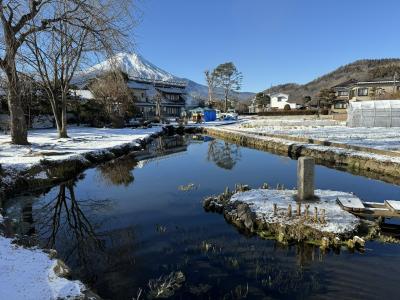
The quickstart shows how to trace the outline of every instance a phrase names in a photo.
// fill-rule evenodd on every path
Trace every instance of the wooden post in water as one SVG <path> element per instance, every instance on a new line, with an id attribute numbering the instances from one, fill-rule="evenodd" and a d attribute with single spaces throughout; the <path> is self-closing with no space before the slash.
<path id="1" fill-rule="evenodd" d="M 315 162 L 313 158 L 309 157 L 301 157 L 298 159 L 297 180 L 297 197 L 299 201 L 314 200 L 314 170 Z"/>
<path id="2" fill-rule="evenodd" d="M 292 207 L 290 203 L 288 206 L 288 217 L 292 217 Z"/>
<path id="3" fill-rule="evenodd" d="M 275 203 L 273 203 L 273 206 L 274 216 L 278 215 L 277 214 L 277 204 Z"/>
<path id="4" fill-rule="evenodd" d="M 301 202 L 297 202 L 297 211 L 296 212 L 297 216 L 301 216 Z"/>

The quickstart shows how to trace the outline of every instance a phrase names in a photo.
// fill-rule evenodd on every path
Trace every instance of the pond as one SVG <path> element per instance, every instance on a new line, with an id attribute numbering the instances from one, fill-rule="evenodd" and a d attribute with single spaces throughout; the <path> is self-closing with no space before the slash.
<path id="1" fill-rule="evenodd" d="M 75 179 L 35 195 L 29 194 L 10 200 L 5 209 L 6 214 L 17 220 L 19 233 L 30 235 L 44 247 L 56 248 L 59 256 L 72 268 L 74 278 L 80 279 L 105 299 L 136 299 L 142 290 L 139 299 L 157 295 L 157 279 L 169 283 L 169 290 L 165 295 L 178 299 L 301 299 L 305 298 L 326 299 L 355 299 L 397 298 L 400 291 L 398 268 L 400 264 L 400 245 L 368 242 L 364 253 L 347 251 L 322 253 L 317 247 L 302 244 L 285 246 L 273 241 L 243 235 L 225 221 L 221 215 L 205 212 L 201 201 L 207 196 L 221 193 L 226 186 L 233 188 L 236 183 L 244 183 L 257 188 L 267 181 L 271 187 L 281 183 L 290 188 L 296 185 L 296 160 L 239 146 L 207 137 L 186 136 L 154 140 L 147 151 L 137 159 L 128 156 L 86 171 Z M 364 200 L 377 201 L 400 198 L 400 187 L 317 165 L 316 170 L 316 188 L 353 192 Z"/>

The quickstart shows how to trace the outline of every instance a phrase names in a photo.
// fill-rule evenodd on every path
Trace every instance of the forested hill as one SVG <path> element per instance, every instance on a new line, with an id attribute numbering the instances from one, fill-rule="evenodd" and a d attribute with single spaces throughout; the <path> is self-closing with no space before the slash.
<path id="1" fill-rule="evenodd" d="M 302 85 L 294 83 L 290 83 L 274 86 L 264 91 L 267 93 L 280 92 L 289 94 L 291 99 L 300 99 L 306 96 L 315 97 L 321 89 L 328 88 L 336 85 L 351 79 L 362 81 L 378 79 L 393 79 L 393 75 L 397 72 L 400 78 L 400 59 L 366 59 L 364 60 L 359 60 L 341 67 L 306 84 Z"/>

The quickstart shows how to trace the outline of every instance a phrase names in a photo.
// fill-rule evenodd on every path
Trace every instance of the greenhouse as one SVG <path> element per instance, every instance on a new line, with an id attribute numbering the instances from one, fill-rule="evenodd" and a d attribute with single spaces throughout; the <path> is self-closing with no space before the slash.
<path id="1" fill-rule="evenodd" d="M 374 101 L 368 101 L 350 102 L 348 107 L 348 111 L 347 126 L 352 127 L 400 127 L 400 100 L 376 100 Z"/>

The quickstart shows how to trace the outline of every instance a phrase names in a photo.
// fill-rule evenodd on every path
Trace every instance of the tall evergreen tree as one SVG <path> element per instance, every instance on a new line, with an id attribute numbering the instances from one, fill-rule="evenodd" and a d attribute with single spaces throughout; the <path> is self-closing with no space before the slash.
<path id="1" fill-rule="evenodd" d="M 216 83 L 216 86 L 222 88 L 224 92 L 224 102 L 225 100 L 224 110 L 227 111 L 228 107 L 228 100 L 230 95 L 232 91 L 239 91 L 241 88 L 243 78 L 242 73 L 238 71 L 235 65 L 231 62 L 226 62 L 228 63 L 221 64 L 214 70 L 214 74 Z"/>

